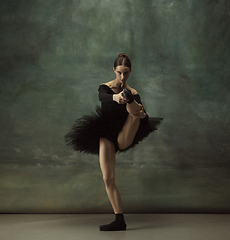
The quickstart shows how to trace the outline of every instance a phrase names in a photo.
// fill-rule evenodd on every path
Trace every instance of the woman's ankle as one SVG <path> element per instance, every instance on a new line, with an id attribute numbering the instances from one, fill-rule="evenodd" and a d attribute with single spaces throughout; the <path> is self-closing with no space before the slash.
<path id="1" fill-rule="evenodd" d="M 126 106 L 127 111 L 131 114 L 134 115 L 140 114 L 139 113 L 141 109 L 141 108 L 138 103 L 134 100 L 131 104 L 127 103 Z"/>

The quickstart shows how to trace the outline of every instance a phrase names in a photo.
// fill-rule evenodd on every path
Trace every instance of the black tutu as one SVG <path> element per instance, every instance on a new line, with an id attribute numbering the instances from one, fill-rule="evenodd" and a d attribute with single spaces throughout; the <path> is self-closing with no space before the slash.
<path id="1" fill-rule="evenodd" d="M 99 154 L 99 141 L 102 137 L 106 138 L 110 140 L 114 143 L 116 152 L 124 152 L 133 147 L 146 137 L 152 132 L 157 129 L 157 125 L 161 122 L 163 118 L 151 118 L 147 115 L 144 119 L 140 119 L 140 125 L 133 142 L 128 148 L 121 150 L 119 149 L 117 141 L 118 135 L 122 128 L 125 122 L 128 115 L 128 111 L 125 115 L 123 111 L 114 113 L 113 111 L 107 111 L 105 114 L 100 107 L 96 107 L 96 112 L 90 115 L 85 115 L 79 119 L 75 121 L 75 122 L 70 132 L 65 136 L 65 140 L 67 144 L 77 151 L 97 155 Z"/>

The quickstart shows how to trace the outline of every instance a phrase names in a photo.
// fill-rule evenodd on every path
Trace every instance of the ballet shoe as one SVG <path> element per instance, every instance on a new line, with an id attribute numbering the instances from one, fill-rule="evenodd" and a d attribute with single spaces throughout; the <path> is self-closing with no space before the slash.
<path id="1" fill-rule="evenodd" d="M 126 99 L 127 99 L 129 104 L 133 102 L 134 100 L 134 98 L 131 91 L 129 89 L 125 88 L 122 93 L 122 96 Z"/>
<path id="2" fill-rule="evenodd" d="M 125 231 L 126 229 L 126 225 L 123 214 L 117 214 L 116 213 L 115 218 L 116 216 L 115 221 L 112 222 L 112 223 L 105 225 L 100 226 L 100 231 Z"/>

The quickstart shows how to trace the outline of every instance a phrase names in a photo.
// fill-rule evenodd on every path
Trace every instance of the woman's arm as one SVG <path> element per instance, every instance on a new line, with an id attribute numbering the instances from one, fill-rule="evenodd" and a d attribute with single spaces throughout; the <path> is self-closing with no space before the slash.
<path id="1" fill-rule="evenodd" d="M 99 92 L 99 100 L 102 102 L 109 102 L 113 101 L 113 94 L 109 94 L 107 90 L 107 87 L 104 85 L 100 85 L 98 90 Z"/>
<path id="2" fill-rule="evenodd" d="M 117 94 L 112 94 L 108 93 L 108 87 L 105 85 L 100 85 L 99 88 L 99 100 L 103 102 L 108 102 L 115 101 L 119 104 L 124 104 L 128 101 L 122 96 L 122 92 L 121 92 Z"/>
<path id="3" fill-rule="evenodd" d="M 113 101 L 115 101 L 119 104 L 123 104 L 127 103 L 128 100 L 126 99 L 122 96 L 122 92 L 121 92 L 117 94 L 113 94 Z"/>

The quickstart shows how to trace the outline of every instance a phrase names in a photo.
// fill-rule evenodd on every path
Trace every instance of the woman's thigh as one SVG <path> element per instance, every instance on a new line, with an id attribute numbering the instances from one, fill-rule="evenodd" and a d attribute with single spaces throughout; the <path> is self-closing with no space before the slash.
<path id="1" fill-rule="evenodd" d="M 115 178 L 115 149 L 114 145 L 109 139 L 105 138 L 100 138 L 100 146 L 99 153 L 100 165 L 104 180 L 105 179 L 111 179 Z"/>
<path id="2" fill-rule="evenodd" d="M 121 150 L 126 148 L 130 146 L 132 143 L 140 125 L 140 118 L 136 118 L 134 117 L 130 114 L 128 114 L 127 118 L 121 131 L 118 136 L 118 146 Z"/>

